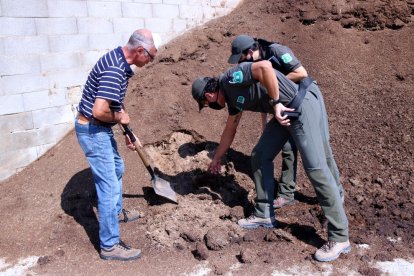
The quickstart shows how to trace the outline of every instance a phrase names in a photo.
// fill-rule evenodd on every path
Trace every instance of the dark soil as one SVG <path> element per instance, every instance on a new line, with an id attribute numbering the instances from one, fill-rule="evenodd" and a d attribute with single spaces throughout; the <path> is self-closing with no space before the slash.
<path id="1" fill-rule="evenodd" d="M 217 75 L 230 66 L 226 63 L 234 36 L 243 33 L 278 41 L 289 46 L 321 87 L 329 115 L 331 141 L 346 192 L 345 203 L 350 225 L 351 253 L 333 262 L 332 273 L 345 274 L 380 275 L 380 271 L 374 267 L 375 262 L 414 258 L 414 165 L 413 160 L 414 140 L 414 1 L 379 1 L 283 1 L 247 0 L 232 13 L 171 41 L 161 49 L 155 62 L 141 70 L 130 82 L 126 103 L 134 131 L 144 144 L 158 175 L 171 182 L 178 195 L 179 204 L 174 204 L 155 195 L 147 172 L 137 154 L 126 149 L 121 132 L 116 128 L 118 144 L 126 166 L 124 181 L 124 206 L 146 212 L 145 219 L 121 225 L 121 236 L 124 241 L 144 251 L 141 260 L 126 263 L 100 260 L 98 254 L 98 223 L 96 213 L 96 195 L 90 171 L 73 132 L 36 162 L 1 184 L 0 258 L 11 264 L 29 256 L 38 256 L 37 265 L 30 270 L 41 275 L 72 274 L 172 275 L 197 272 L 221 275 L 231 272 L 239 275 L 264 274 L 279 271 L 289 274 L 317 274 L 326 271 L 327 267 L 312 260 L 311 255 L 326 239 L 326 228 L 312 186 L 300 167 L 297 183 L 296 204 L 277 211 L 278 228 L 246 231 L 239 228 L 235 221 L 251 213 L 255 195 L 250 169 L 250 152 L 260 136 L 260 114 L 245 112 L 233 145 L 218 177 L 205 172 L 225 124 L 226 111 L 216 112 L 205 110 L 200 114 L 190 92 L 192 80 L 201 75 Z M 280 173 L 280 156 L 275 161 L 276 180 Z M 360 244 L 368 244 L 370 249 L 364 249 Z"/>

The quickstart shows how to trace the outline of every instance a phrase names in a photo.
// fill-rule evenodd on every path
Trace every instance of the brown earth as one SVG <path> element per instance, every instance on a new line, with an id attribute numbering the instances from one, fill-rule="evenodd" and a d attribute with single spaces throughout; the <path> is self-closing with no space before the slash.
<path id="1" fill-rule="evenodd" d="M 267 274 L 278 271 L 290 274 L 320 274 L 327 271 L 327 267 L 312 260 L 311 256 L 326 238 L 324 223 L 313 189 L 300 167 L 298 178 L 297 204 L 277 211 L 278 229 L 262 229 L 247 231 L 237 227 L 236 220 L 251 213 L 255 193 L 250 171 L 250 153 L 261 132 L 258 114 L 245 112 L 234 142 L 219 176 L 208 175 L 205 171 L 225 123 L 226 111 L 216 112 L 205 110 L 200 114 L 190 94 L 192 80 L 201 75 L 217 75 L 230 66 L 226 63 L 233 37 L 242 33 L 275 40 L 290 46 L 320 86 L 324 94 L 330 121 L 331 141 L 346 192 L 345 204 L 349 220 L 352 252 L 332 263 L 331 274 L 348 274 L 379 275 L 380 271 L 373 265 L 378 261 L 390 261 L 396 258 L 414 260 L 414 165 L 413 161 L 414 117 L 414 23 L 414 4 L 413 0 L 359 1 L 355 0 L 331 1 L 283 1 L 247 0 L 233 12 L 174 40 L 163 47 L 154 63 L 139 71 L 130 83 L 125 106 L 133 119 L 131 125 L 143 143 L 160 176 L 172 182 L 178 194 L 179 205 L 157 197 L 151 187 L 149 176 L 136 153 L 126 150 L 120 130 L 116 129 L 119 148 L 126 165 L 124 184 L 124 206 L 145 211 L 146 217 L 139 221 L 121 225 L 121 236 L 127 243 L 143 249 L 144 255 L 140 260 L 126 263 L 100 260 L 98 254 L 98 224 L 96 214 L 96 196 L 89 168 L 72 132 L 55 147 L 23 171 L 1 183 L 0 257 L 13 266 L 21 258 L 36 256 L 37 264 L 27 273 L 45 275 L 68 274 L 169 275 L 199 273 L 199 275 L 233 273 L 238 275 Z M 275 162 L 276 180 L 280 173 L 280 157 Z M 370 249 L 364 249 L 360 244 L 368 244 Z"/>

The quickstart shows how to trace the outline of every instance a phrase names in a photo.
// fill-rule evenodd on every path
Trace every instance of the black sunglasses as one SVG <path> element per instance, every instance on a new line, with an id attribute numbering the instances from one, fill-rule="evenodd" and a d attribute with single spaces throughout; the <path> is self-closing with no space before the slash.
<path id="1" fill-rule="evenodd" d="M 150 53 L 147 49 L 143 47 L 144 50 L 150 58 L 152 62 L 154 60 L 154 56 L 150 54 Z"/>

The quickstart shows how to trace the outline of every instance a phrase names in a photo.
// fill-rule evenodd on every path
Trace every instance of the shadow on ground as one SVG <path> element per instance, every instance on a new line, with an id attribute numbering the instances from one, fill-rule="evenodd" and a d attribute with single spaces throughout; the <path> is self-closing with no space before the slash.
<path id="1" fill-rule="evenodd" d="M 73 217 L 84 229 L 95 249 L 99 252 L 99 224 L 93 208 L 97 206 L 97 198 L 96 191 L 91 170 L 88 168 L 76 173 L 69 181 L 65 187 L 61 195 L 61 206 L 65 213 Z"/>

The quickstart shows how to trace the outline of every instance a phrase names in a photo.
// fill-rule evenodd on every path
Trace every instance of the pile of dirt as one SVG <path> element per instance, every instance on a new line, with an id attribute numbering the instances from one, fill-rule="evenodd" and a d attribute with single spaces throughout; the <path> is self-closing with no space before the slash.
<path id="1" fill-rule="evenodd" d="M 229 15 L 209 23 L 168 43 L 161 49 L 155 62 L 139 71 L 130 82 L 126 103 L 134 131 L 143 143 L 159 175 L 172 183 L 179 197 L 176 205 L 155 195 L 150 185 L 149 176 L 136 154 L 126 149 L 120 130 L 115 130 L 120 152 L 125 160 L 124 201 L 125 207 L 138 209 L 146 213 L 145 219 L 121 225 L 121 236 L 126 242 L 143 249 L 143 260 L 126 264 L 99 261 L 98 224 L 96 213 L 96 195 L 90 171 L 73 133 L 29 167 L 1 184 L 1 216 L 0 257 L 12 263 L 22 257 L 33 256 L 41 257 L 33 271 L 40 274 L 56 274 L 63 271 L 72 274 L 92 273 L 143 274 L 147 275 L 191 273 L 198 269 L 219 275 L 227 273 L 248 274 L 271 274 L 275 269 L 288 274 L 333 273 L 348 273 L 350 269 L 364 275 L 379 275 L 379 271 L 375 264 L 396 258 L 413 259 L 414 246 L 414 142 L 414 74 L 411 66 L 414 61 L 414 1 L 325 1 L 284 1 L 246 0 Z M 255 194 L 250 168 L 250 153 L 261 134 L 260 115 L 246 111 L 241 120 L 235 140 L 225 159 L 221 174 L 214 176 L 205 172 L 225 124 L 226 111 L 203 110 L 200 114 L 190 92 L 192 80 L 202 75 L 217 76 L 230 66 L 226 63 L 230 50 L 230 44 L 236 35 L 243 33 L 278 41 L 289 46 L 321 88 L 329 114 L 331 143 L 341 174 L 341 180 L 346 191 L 345 205 L 350 225 L 350 239 L 354 246 L 352 252 L 334 262 L 334 267 L 327 267 L 312 260 L 311 255 L 326 239 L 325 222 L 311 185 L 300 166 L 297 181 L 296 204 L 277 211 L 278 228 L 246 231 L 237 227 L 236 220 L 252 213 Z M 280 156 L 275 161 L 275 180 L 280 176 Z"/>

